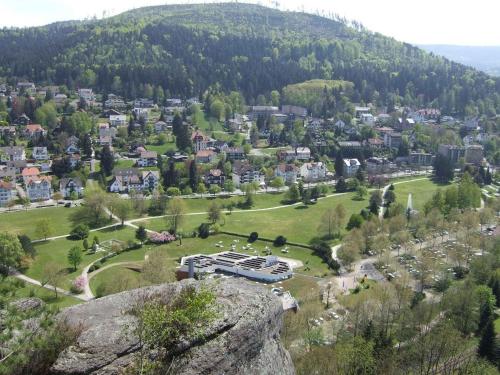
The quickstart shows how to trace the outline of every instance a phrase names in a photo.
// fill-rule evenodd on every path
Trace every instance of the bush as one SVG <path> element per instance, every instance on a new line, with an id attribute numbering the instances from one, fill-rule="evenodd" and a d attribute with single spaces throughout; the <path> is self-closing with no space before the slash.
<path id="1" fill-rule="evenodd" d="M 79 224 L 75 227 L 74 227 L 70 234 L 70 238 L 77 240 L 82 240 L 88 237 L 89 233 L 89 228 L 87 225 L 83 224 Z"/>
<path id="2" fill-rule="evenodd" d="M 285 245 L 287 240 L 284 236 L 280 235 L 276 237 L 273 243 L 275 247 L 276 245 L 277 247 Z"/>
<path id="3" fill-rule="evenodd" d="M 205 239 L 209 237 L 210 233 L 210 229 L 208 224 L 207 223 L 203 223 L 199 226 L 198 230 L 198 234 L 200 238 Z"/>
<path id="4" fill-rule="evenodd" d="M 422 301 L 424 300 L 426 296 L 424 292 L 415 292 L 412 299 L 411 306 L 412 308 L 416 306 Z"/>
<path id="5" fill-rule="evenodd" d="M 79 276 L 73 281 L 70 291 L 74 294 L 79 294 L 83 292 L 86 282 L 87 282 L 85 277 L 83 276 Z"/>
<path id="6" fill-rule="evenodd" d="M 251 243 L 255 242 L 258 238 L 258 234 L 257 232 L 253 232 L 251 233 L 250 234 L 248 240 L 249 243 Z"/>
<path id="7" fill-rule="evenodd" d="M 454 267 L 453 268 L 453 272 L 455 276 L 455 278 L 460 280 L 461 279 L 465 278 L 465 277 L 469 272 L 470 271 L 466 268 L 461 266 L 456 266 Z"/>

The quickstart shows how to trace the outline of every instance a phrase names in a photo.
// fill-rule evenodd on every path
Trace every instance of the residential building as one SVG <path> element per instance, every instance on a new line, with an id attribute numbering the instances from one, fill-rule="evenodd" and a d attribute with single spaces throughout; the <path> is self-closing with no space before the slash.
<path id="1" fill-rule="evenodd" d="M 42 201 L 49 200 L 52 195 L 51 176 L 38 176 L 32 178 L 27 181 L 26 186 L 26 190 L 27 196 L 30 201 Z"/>
<path id="2" fill-rule="evenodd" d="M 6 164 L 7 168 L 10 168 L 14 170 L 15 172 L 15 174 L 21 174 L 22 170 L 27 167 L 27 160 L 16 160 L 12 161 L 7 161 Z"/>
<path id="3" fill-rule="evenodd" d="M 260 169 L 253 166 L 247 161 L 240 161 L 238 160 L 234 162 L 232 177 L 233 182 L 235 187 L 239 188 L 242 184 L 256 182 L 260 185 L 265 184 L 265 175 L 260 170 Z"/>
<path id="4" fill-rule="evenodd" d="M 389 114 L 384 113 L 380 113 L 382 114 L 377 115 L 376 122 L 382 124 L 387 124 L 391 122 L 392 118 Z"/>
<path id="5" fill-rule="evenodd" d="M 0 136 L 6 136 L 15 137 L 16 135 L 16 127 L 14 126 L 0 126 Z"/>
<path id="6" fill-rule="evenodd" d="M 255 120 L 260 116 L 269 117 L 267 116 L 275 115 L 279 113 L 279 108 L 274 106 L 252 106 L 251 109 L 249 116 L 251 120 Z"/>
<path id="7" fill-rule="evenodd" d="M 362 146 L 361 142 L 357 141 L 340 141 L 339 143 L 338 141 L 339 147 L 340 147 L 342 151 L 358 151 L 362 149 Z"/>
<path id="8" fill-rule="evenodd" d="M 204 150 L 201 150 L 196 153 L 195 159 L 197 163 L 211 163 L 215 161 L 216 159 L 217 154 L 212 150 L 208 149 Z"/>
<path id="9" fill-rule="evenodd" d="M 142 174 L 142 190 L 145 191 L 153 191 L 157 189 L 159 185 L 160 181 L 160 176 L 158 171 L 143 171 Z"/>
<path id="10" fill-rule="evenodd" d="M 32 140 L 36 140 L 43 136 L 44 136 L 48 133 L 44 130 L 42 126 L 38 124 L 30 124 L 26 126 L 24 130 L 24 136 L 29 139 Z"/>
<path id="11" fill-rule="evenodd" d="M 60 93 L 57 94 L 53 96 L 55 97 L 53 99 L 57 107 L 61 107 L 65 105 L 68 100 L 68 99 L 67 95 Z"/>
<path id="12" fill-rule="evenodd" d="M 24 184 L 26 185 L 29 180 L 33 178 L 37 177 L 40 175 L 40 171 L 38 168 L 34 167 L 27 167 L 22 170 L 22 176 Z"/>
<path id="13" fill-rule="evenodd" d="M 371 149 L 380 149 L 384 147 L 384 142 L 382 139 L 378 138 L 369 138 L 366 143 Z"/>
<path id="14" fill-rule="evenodd" d="M 113 172 L 114 176 L 111 182 L 109 189 L 111 192 L 122 193 L 129 193 L 136 190 L 137 192 L 150 190 L 154 190 L 158 187 L 160 179 L 158 171 L 141 171 L 135 168 L 127 168 L 125 169 L 117 169 Z"/>
<path id="15" fill-rule="evenodd" d="M 297 182 L 297 180 L 300 176 L 300 169 L 296 166 L 293 164 L 287 164 L 283 163 L 278 165 L 275 169 L 275 177 L 282 177 L 286 184 L 292 184 Z"/>
<path id="16" fill-rule="evenodd" d="M 192 135 L 191 138 L 195 153 L 201 150 L 205 150 L 211 147 L 212 141 L 211 139 L 199 131 L 195 131 Z"/>
<path id="17" fill-rule="evenodd" d="M 16 192 L 15 186 L 13 183 L 5 181 L 1 179 L 0 180 L 0 207 L 5 207 L 8 203 L 10 201 L 14 199 L 15 197 L 15 190 Z"/>
<path id="18" fill-rule="evenodd" d="M 373 126 L 375 123 L 375 117 L 370 113 L 362 113 L 360 117 L 361 122 L 365 125 Z"/>
<path id="19" fill-rule="evenodd" d="M 81 158 L 80 154 L 72 154 L 68 156 L 70 166 L 73 169 L 77 168 L 81 163 Z"/>
<path id="20" fill-rule="evenodd" d="M 154 106 L 154 101 L 151 99 L 143 98 L 139 98 L 134 101 L 134 107 L 137 108 L 153 108 Z"/>
<path id="21" fill-rule="evenodd" d="M 7 146 L 5 147 L 0 147 L 0 161 L 4 163 L 8 161 L 17 161 L 24 160 L 26 159 L 26 155 L 24 147 L 20 146 Z"/>
<path id="22" fill-rule="evenodd" d="M 32 158 L 38 161 L 43 160 L 47 160 L 49 157 L 47 147 L 34 147 L 32 153 Z"/>
<path id="23" fill-rule="evenodd" d="M 414 119 L 417 123 L 422 123 L 429 120 L 438 120 L 441 115 L 441 111 L 439 109 L 431 108 L 426 108 L 413 112 L 409 113 L 407 117 Z"/>
<path id="24" fill-rule="evenodd" d="M 304 182 L 314 182 L 324 180 L 326 177 L 327 170 L 325 164 L 322 162 L 311 162 L 309 163 L 304 163 L 300 168 L 300 174 Z"/>
<path id="25" fill-rule="evenodd" d="M 171 99 L 166 99 L 166 106 L 169 107 L 182 107 L 182 100 L 178 98 L 169 98 Z"/>
<path id="26" fill-rule="evenodd" d="M 460 159 L 464 158 L 465 154 L 466 148 L 462 146 L 448 145 L 444 145 L 442 144 L 438 146 L 438 153 L 444 156 L 454 164 L 458 163 Z"/>
<path id="27" fill-rule="evenodd" d="M 142 108 L 133 108 L 132 112 L 133 112 L 138 120 L 141 119 L 145 122 L 147 122 L 149 118 L 149 110 L 148 108 L 144 108 L 140 107 Z"/>
<path id="28" fill-rule="evenodd" d="M 282 108 L 282 113 L 286 115 L 291 115 L 295 117 L 300 117 L 304 118 L 307 117 L 307 109 L 303 107 L 291 105 L 283 105 Z"/>
<path id="29" fill-rule="evenodd" d="M 384 136 L 384 145 L 389 148 L 391 148 L 398 149 L 402 142 L 402 134 L 398 132 L 391 132 L 389 133 L 385 133 Z"/>
<path id="30" fill-rule="evenodd" d="M 104 104 L 104 107 L 110 109 L 125 109 L 126 107 L 125 101 L 117 96 L 113 94 L 109 94 L 107 99 Z"/>
<path id="31" fill-rule="evenodd" d="M 77 194 L 76 195 L 79 199 L 83 194 L 83 186 L 81 180 L 78 178 L 62 178 L 60 181 L 59 185 L 59 189 L 61 193 L 64 197 L 66 199 L 72 198 L 72 194 Z"/>
<path id="32" fill-rule="evenodd" d="M 471 131 L 475 130 L 479 130 L 479 119 L 477 118 L 469 118 L 465 120 L 464 125 L 467 130 Z"/>
<path id="33" fill-rule="evenodd" d="M 18 82 L 17 85 L 17 89 L 19 90 L 23 90 L 28 93 L 33 93 L 36 91 L 36 87 L 34 83 L 32 82 Z"/>
<path id="34" fill-rule="evenodd" d="M 153 151 L 145 151 L 141 152 L 140 157 L 137 162 L 138 167 L 149 167 L 156 166 L 158 161 L 157 158 L 158 157 L 157 152 Z"/>
<path id="35" fill-rule="evenodd" d="M 117 127 L 126 126 L 127 124 L 127 119 L 126 115 L 122 114 L 111 114 L 109 117 L 109 122 L 112 127 Z"/>
<path id="36" fill-rule="evenodd" d="M 465 162 L 470 164 L 479 165 L 483 162 L 484 156 L 484 151 L 483 146 L 479 145 L 471 145 L 466 148 L 465 155 Z"/>
<path id="37" fill-rule="evenodd" d="M 225 181 L 225 176 L 221 169 L 212 169 L 204 176 L 204 181 L 206 185 L 216 185 L 223 186 Z"/>
<path id="38" fill-rule="evenodd" d="M 224 152 L 226 155 L 227 160 L 233 161 L 236 160 L 242 160 L 246 159 L 246 156 L 243 148 L 241 147 L 226 147 L 225 149 L 224 147 Z"/>
<path id="39" fill-rule="evenodd" d="M 354 176 L 360 167 L 361 165 L 358 159 L 343 159 L 343 165 L 344 175 L 348 177 L 350 177 Z"/>
<path id="40" fill-rule="evenodd" d="M 17 117 L 12 123 L 13 125 L 20 126 L 25 126 L 31 123 L 31 119 L 25 114 L 23 112 L 23 114 Z"/>
<path id="41" fill-rule="evenodd" d="M 11 181 L 14 181 L 16 178 L 16 170 L 15 168 L 3 165 L 0 165 L 0 179 L 7 179 Z"/>
<path id="42" fill-rule="evenodd" d="M 371 157 L 366 160 L 366 170 L 369 175 L 379 174 L 391 172 L 392 170 L 396 168 L 395 164 L 390 162 L 387 158 Z"/>
<path id="43" fill-rule="evenodd" d="M 90 88 L 81 88 L 83 89 L 79 89 L 78 92 L 79 97 L 89 104 L 93 102 L 95 100 L 95 96 L 92 89 Z"/>
<path id="44" fill-rule="evenodd" d="M 155 132 L 159 133 L 167 131 L 172 129 L 172 125 L 166 124 L 168 123 L 163 121 L 159 121 L 154 124 Z"/>
<path id="45" fill-rule="evenodd" d="M 71 154 L 80 153 L 80 148 L 78 147 L 79 141 L 79 139 L 75 136 L 71 136 L 66 140 L 65 145 L 66 149 L 65 150 L 66 154 Z"/>
<path id="46" fill-rule="evenodd" d="M 366 114 L 370 114 L 371 113 L 371 109 L 370 107 L 366 107 L 356 106 L 355 109 L 355 117 L 359 119 L 361 119 L 362 115 Z"/>
<path id="47" fill-rule="evenodd" d="M 410 152 L 408 159 L 408 163 L 411 165 L 424 166 L 432 166 L 435 158 L 433 154 L 421 152 Z"/>
<path id="48" fill-rule="evenodd" d="M 311 157 L 311 152 L 309 148 L 307 147 L 296 147 L 295 149 L 291 150 L 281 150 L 277 152 L 277 155 L 278 159 L 288 163 L 288 162 L 299 161 L 309 161 Z"/>

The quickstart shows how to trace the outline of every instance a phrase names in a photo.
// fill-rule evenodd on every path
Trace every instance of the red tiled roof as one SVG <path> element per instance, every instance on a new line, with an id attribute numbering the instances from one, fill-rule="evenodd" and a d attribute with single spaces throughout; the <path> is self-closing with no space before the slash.
<path id="1" fill-rule="evenodd" d="M 30 168 L 24 168 L 22 171 L 22 176 L 36 176 L 40 174 L 40 172 L 38 168 L 32 167 Z"/>

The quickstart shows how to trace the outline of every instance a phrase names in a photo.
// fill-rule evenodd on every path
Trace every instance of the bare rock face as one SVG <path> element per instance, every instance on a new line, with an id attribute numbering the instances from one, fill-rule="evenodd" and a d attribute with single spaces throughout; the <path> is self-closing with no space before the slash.
<path id="1" fill-rule="evenodd" d="M 279 335 L 282 324 L 283 309 L 280 300 L 266 289 L 242 280 L 228 279 L 209 283 L 210 287 L 214 288 L 218 310 L 217 319 L 211 323 L 205 335 L 206 339 L 203 343 L 191 342 L 184 342 L 182 353 L 177 357 L 179 362 L 175 372 L 180 375 L 203 374 L 221 374 L 290 375 L 295 373 L 290 356 L 281 344 Z M 68 348 L 60 354 L 52 369 L 55 374 L 78 374 L 111 375 L 123 373 L 134 361 L 140 348 L 139 341 L 134 331 L 138 320 L 130 311 L 148 296 L 155 296 L 167 301 L 181 291 L 182 286 L 192 284 L 199 287 L 199 282 L 192 280 L 185 280 L 181 282 L 139 289 L 110 296 L 64 310 L 59 317 L 71 326 L 77 328 L 81 331 L 74 346 Z"/>

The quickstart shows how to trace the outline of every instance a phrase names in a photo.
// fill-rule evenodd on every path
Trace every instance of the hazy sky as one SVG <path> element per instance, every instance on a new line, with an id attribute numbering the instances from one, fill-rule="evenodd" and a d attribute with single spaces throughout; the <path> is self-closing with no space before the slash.
<path id="1" fill-rule="evenodd" d="M 368 28 L 410 43 L 431 44 L 487 45 L 500 45 L 500 26 L 498 22 L 500 11 L 500 1 L 496 0 L 367 0 L 265 0 L 255 1 L 251 2 L 269 5 L 279 2 L 280 8 L 294 10 L 335 12 L 349 19 L 358 20 Z M 200 0 L 194 1 L 138 0 L 0 0 L 0 26 L 24 26 L 41 25 L 57 21 L 72 19 L 81 19 L 94 16 L 102 17 L 104 11 L 108 15 L 115 14 L 128 9 L 149 5 L 186 2 L 191 3 L 204 2 Z"/>

